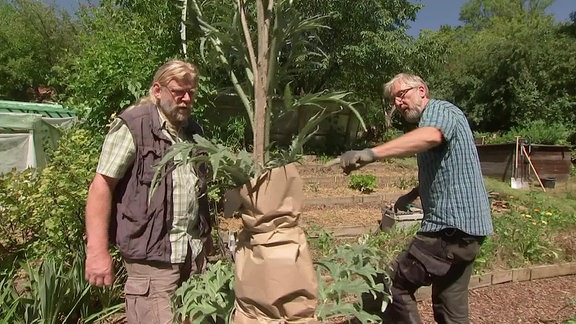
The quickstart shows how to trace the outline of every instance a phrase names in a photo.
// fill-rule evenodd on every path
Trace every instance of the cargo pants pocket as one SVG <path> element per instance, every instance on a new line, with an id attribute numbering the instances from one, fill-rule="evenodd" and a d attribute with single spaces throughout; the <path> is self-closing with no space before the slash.
<path id="1" fill-rule="evenodd" d="M 446 247 L 447 255 L 448 259 L 452 260 L 456 263 L 466 263 L 474 261 L 480 250 L 481 245 L 484 240 L 472 239 L 465 237 L 464 238 L 460 238 L 456 241 L 450 242 L 449 241 Z"/>
<path id="2" fill-rule="evenodd" d="M 147 321 L 143 318 L 139 318 L 141 317 L 149 311 L 147 305 L 143 300 L 148 296 L 150 289 L 150 277 L 128 277 L 124 287 L 126 306 L 126 318 L 128 323 L 143 323 Z"/>
<path id="3" fill-rule="evenodd" d="M 397 260 L 396 267 L 396 278 L 392 279 L 397 281 L 396 283 L 409 291 L 415 290 L 421 286 L 429 286 L 431 283 L 431 277 L 423 263 L 411 254 L 410 251 L 402 253 Z"/>
<path id="4" fill-rule="evenodd" d="M 439 277 L 443 276 L 448 273 L 452 265 L 451 261 L 447 258 L 446 244 L 441 237 L 430 237 L 417 235 L 409 246 L 408 251 L 412 256 L 422 263 L 427 272 L 431 275 Z"/>

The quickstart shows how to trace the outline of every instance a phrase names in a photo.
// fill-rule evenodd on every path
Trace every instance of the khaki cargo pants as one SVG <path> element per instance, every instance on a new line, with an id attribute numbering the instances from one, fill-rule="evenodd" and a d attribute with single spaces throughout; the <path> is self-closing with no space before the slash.
<path id="1" fill-rule="evenodd" d="M 196 262 L 190 262 L 178 264 L 174 264 L 151 261 L 134 260 L 124 259 L 124 264 L 127 271 L 127 279 L 124 290 L 125 294 L 126 312 L 127 324 L 168 324 L 173 323 L 174 317 L 171 305 L 171 299 L 174 293 L 181 283 L 188 279 L 190 275 L 203 272 L 206 264 L 204 254 L 198 257 Z"/>

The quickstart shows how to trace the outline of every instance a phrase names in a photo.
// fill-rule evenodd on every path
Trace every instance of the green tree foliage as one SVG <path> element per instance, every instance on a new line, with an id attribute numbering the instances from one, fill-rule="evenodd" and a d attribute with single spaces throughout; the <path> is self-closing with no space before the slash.
<path id="1" fill-rule="evenodd" d="M 509 130 L 512 126 L 521 125 L 533 120 L 541 119 L 553 122 L 573 124 L 576 120 L 574 105 L 576 95 L 574 78 L 568 77 L 576 73 L 576 60 L 573 54 L 576 49 L 576 41 L 560 31 L 559 25 L 555 24 L 552 17 L 543 13 L 544 7 L 538 7 L 538 10 L 519 10 L 511 17 L 507 11 L 505 16 L 494 15 L 484 18 L 482 28 L 478 29 L 476 24 L 469 24 L 455 29 L 447 28 L 436 33 L 438 39 L 447 40 L 446 45 L 449 49 L 446 55 L 446 64 L 440 65 L 431 85 L 443 97 L 461 106 L 476 129 L 486 131 Z"/>
<path id="2" fill-rule="evenodd" d="M 87 7 L 80 14 L 81 31 L 79 36 L 82 49 L 79 54 L 71 55 L 67 64 L 60 67 L 60 76 L 63 84 L 67 84 L 66 95 L 70 106 L 83 108 L 90 123 L 99 126 L 105 125 L 112 114 L 119 111 L 146 93 L 150 80 L 156 69 L 168 59 L 179 55 L 179 9 L 170 2 L 148 2 L 149 6 L 144 6 L 141 1 L 126 2 L 110 0 L 101 2 L 101 7 Z"/>
<path id="3" fill-rule="evenodd" d="M 296 2 L 303 14 L 307 16 L 312 16 L 316 15 L 326 17 L 322 21 L 327 28 L 319 29 L 316 40 L 325 57 L 321 65 L 314 66 L 305 74 L 301 84 L 302 89 L 315 91 L 327 88 L 333 88 L 364 91 L 368 90 L 380 94 L 381 84 L 369 78 L 375 75 L 384 74 L 384 78 L 405 66 L 402 57 L 409 50 L 410 38 L 405 33 L 408 26 L 407 21 L 415 19 L 416 13 L 420 6 L 412 4 L 408 1 L 389 1 L 375 0 L 356 2 L 337 0 L 330 1 L 300 1 Z"/>
<path id="4" fill-rule="evenodd" d="M 312 16 L 316 15 L 324 17 L 323 24 L 327 27 L 318 31 L 317 38 L 313 39 L 323 56 L 322 60 L 313 65 L 311 64 L 298 75 L 294 76 L 296 89 L 304 89 L 304 91 L 315 91 L 323 89 L 340 89 L 354 92 L 356 98 L 365 105 L 364 116 L 370 125 L 383 125 L 382 84 L 397 73 L 406 70 L 414 70 L 416 62 L 409 59 L 417 56 L 412 37 L 407 36 L 408 21 L 414 20 L 421 5 L 415 5 L 405 0 L 388 1 L 378 0 L 355 2 L 341 0 L 319 1 L 302 0 L 295 2 L 305 16 Z"/>
<path id="5" fill-rule="evenodd" d="M 76 47 L 76 26 L 67 13 L 56 9 L 38 0 L 0 0 L 0 98 L 5 99 L 31 101 L 39 99 L 38 88 L 50 86 L 53 82 L 54 75 L 53 67 L 61 62 L 66 53 L 73 53 Z"/>
<path id="6" fill-rule="evenodd" d="M 89 123 L 96 126 L 105 126 L 110 117 L 147 93 L 152 76 L 158 67 L 170 59 L 183 59 L 180 35 L 181 12 L 180 1 L 153 2 L 143 1 L 106 0 L 101 2 L 99 7 L 86 7 L 80 14 L 79 22 L 80 26 L 79 41 L 81 45 L 80 53 L 69 56 L 67 62 L 58 67 L 61 82 L 67 86 L 65 98 L 69 105 L 77 108 L 87 115 Z M 210 83 L 205 76 L 201 76 L 195 111 L 199 119 L 203 119 L 202 113 L 206 107 L 205 94 L 210 92 Z M 197 63 L 193 55 L 190 61 Z"/>
<path id="7" fill-rule="evenodd" d="M 570 13 L 570 22 L 567 23 L 561 27 L 561 30 L 562 32 L 572 36 L 572 37 L 576 37 L 576 11 L 574 11 Z"/>
<path id="8" fill-rule="evenodd" d="M 511 19 L 519 15 L 530 14 L 544 14 L 546 8 L 548 8 L 555 0 L 509 0 L 505 1 L 499 0 L 469 0 L 462 6 L 460 14 L 460 20 L 477 28 L 482 28 L 489 24 L 491 19 L 494 17 L 498 17 L 506 19 Z"/>

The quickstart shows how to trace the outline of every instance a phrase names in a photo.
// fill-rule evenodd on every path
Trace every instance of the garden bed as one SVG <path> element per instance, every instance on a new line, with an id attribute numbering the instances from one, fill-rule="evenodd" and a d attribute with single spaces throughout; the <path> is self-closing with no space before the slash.
<path id="1" fill-rule="evenodd" d="M 308 232 L 314 257 L 319 251 L 317 246 L 324 239 L 321 234 L 315 235 L 323 231 L 330 234 L 351 233 L 348 238 L 337 238 L 324 244 L 335 244 L 339 242 L 357 241 L 361 234 L 353 232 L 360 229 L 365 233 L 378 229 L 382 215 L 381 210 L 384 205 L 391 205 L 397 196 L 409 190 L 408 188 L 401 189 L 394 185 L 387 187 L 380 185 L 384 178 L 389 183 L 391 174 L 407 180 L 416 175 L 416 170 L 382 163 L 362 170 L 366 174 L 374 174 L 379 179 L 379 187 L 371 194 L 362 194 L 345 186 L 347 177 L 336 171 L 328 172 L 320 166 L 301 166 L 300 173 L 304 181 L 305 203 L 300 221 L 301 226 Z M 576 286 L 572 284 L 575 276 L 568 276 L 514 283 L 507 283 L 470 290 L 470 315 L 472 323 L 558 323 L 575 317 Z M 574 188 L 573 184 L 558 187 L 548 193 L 542 193 L 538 188 L 515 190 L 509 189 L 509 183 L 489 181 L 488 186 L 493 190 L 490 194 L 492 205 L 492 213 L 495 220 L 499 218 L 521 221 L 529 221 L 534 229 L 549 226 L 542 222 L 555 217 L 559 211 L 554 208 L 559 205 L 553 201 L 557 194 L 562 195 Z M 573 229 L 568 228 L 554 233 L 548 238 L 564 251 L 563 262 L 576 260 L 576 245 L 573 238 Z M 497 271 L 497 269 L 509 269 L 509 260 L 506 255 L 498 255 L 502 252 L 496 248 L 491 267 L 484 271 Z M 429 298 L 424 298 L 418 303 L 423 323 L 434 323 Z M 219 218 L 221 230 L 235 231 L 241 228 L 241 218 Z M 337 318 L 323 323 L 337 324 L 348 322 L 343 318 Z M 541 201 L 537 209 L 533 208 L 536 200 Z M 503 306 L 502 300 L 514 301 Z M 525 244 L 521 236 L 517 244 Z M 386 247 L 394 245 L 394 242 L 387 242 Z"/>

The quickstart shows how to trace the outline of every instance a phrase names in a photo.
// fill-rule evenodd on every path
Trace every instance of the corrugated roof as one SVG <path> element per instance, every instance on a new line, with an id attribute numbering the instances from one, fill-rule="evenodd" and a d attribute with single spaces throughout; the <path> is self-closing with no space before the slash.
<path id="1" fill-rule="evenodd" d="M 39 114 L 45 117 L 57 118 L 68 117 L 72 117 L 76 116 L 75 112 L 65 108 L 61 105 L 57 104 L 35 103 L 14 101 L 0 100 L 0 112 L 25 113 L 35 114 Z"/>

